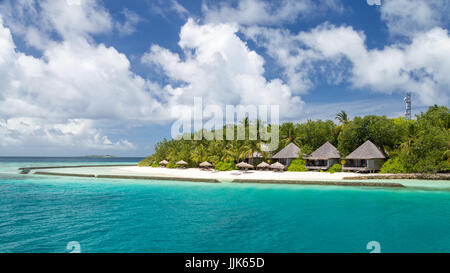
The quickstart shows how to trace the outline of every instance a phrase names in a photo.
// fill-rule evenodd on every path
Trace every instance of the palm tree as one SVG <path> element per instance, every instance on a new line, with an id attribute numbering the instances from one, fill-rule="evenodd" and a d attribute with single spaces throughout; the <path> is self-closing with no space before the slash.
<path id="1" fill-rule="evenodd" d="M 410 125 L 408 128 L 408 135 L 406 141 L 401 144 L 400 143 L 400 148 L 406 151 L 407 154 L 410 154 L 410 148 L 418 137 L 424 133 L 424 130 L 422 130 L 417 126 L 414 124 L 410 124 Z"/>
<path id="2" fill-rule="evenodd" d="M 191 160 L 196 164 L 198 164 L 204 161 L 206 161 L 207 157 L 207 152 L 203 145 L 202 144 L 198 144 L 194 149 L 191 155 Z"/>
<path id="3" fill-rule="evenodd" d="M 290 123 L 285 123 L 280 126 L 280 141 L 283 147 L 288 145 L 291 142 L 297 145 L 300 144 L 296 142 L 297 138 L 295 132 L 295 128 L 294 124 L 289 122 Z"/>
<path id="4" fill-rule="evenodd" d="M 340 111 L 340 112 L 336 114 L 336 120 L 337 120 L 342 124 L 347 124 L 348 122 L 348 117 L 347 113 L 343 110 Z"/>
<path id="5" fill-rule="evenodd" d="M 248 141 L 247 143 L 243 145 L 242 149 L 244 150 L 243 155 L 244 159 L 248 158 L 250 161 L 251 164 L 253 160 L 253 155 L 256 153 L 261 153 L 261 144 L 256 141 Z"/>
<path id="6" fill-rule="evenodd" d="M 245 153 L 246 155 L 247 148 L 244 144 L 243 141 L 235 141 L 229 143 L 226 148 L 226 154 L 225 158 L 229 161 L 233 161 L 237 164 L 240 160 L 245 158 Z"/>

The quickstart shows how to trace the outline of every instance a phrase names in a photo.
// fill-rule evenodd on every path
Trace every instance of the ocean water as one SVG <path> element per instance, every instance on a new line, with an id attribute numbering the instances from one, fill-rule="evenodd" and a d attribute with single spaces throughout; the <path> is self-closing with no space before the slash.
<path id="1" fill-rule="evenodd" d="M 31 166 L 81 164 L 72 159 L 0 159 L 0 252 L 64 253 L 69 242 L 75 241 L 79 243 L 82 252 L 143 252 L 147 253 L 210 252 L 267 252 L 271 253 L 304 252 L 311 253 L 347 252 L 368 253 L 367 244 L 372 241 L 379 242 L 382 252 L 450 252 L 450 192 L 443 191 L 322 186 L 235 184 L 227 183 L 217 184 L 157 181 L 112 180 L 24 175 L 18 175 L 17 167 Z M 140 159 L 108 159 L 111 164 L 135 163 Z M 104 160 L 96 161 L 88 160 L 92 164 L 105 164 Z"/>

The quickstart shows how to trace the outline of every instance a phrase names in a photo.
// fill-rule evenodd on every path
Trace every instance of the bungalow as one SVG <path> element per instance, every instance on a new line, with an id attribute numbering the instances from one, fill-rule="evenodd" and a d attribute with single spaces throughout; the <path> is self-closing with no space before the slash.
<path id="1" fill-rule="evenodd" d="M 333 166 L 334 164 L 338 164 L 341 157 L 339 151 L 329 142 L 327 142 L 319 148 L 306 158 L 306 168 L 309 170 L 326 170 Z"/>
<path id="2" fill-rule="evenodd" d="M 344 171 L 371 172 L 375 172 L 380 170 L 386 160 L 386 157 L 382 151 L 374 144 L 368 140 L 349 155 L 345 158 L 346 162 L 343 167 Z"/>
<path id="3" fill-rule="evenodd" d="M 299 157 L 300 148 L 293 143 L 290 143 L 284 148 L 272 157 L 274 159 L 286 166 L 289 166 L 291 162 Z"/>

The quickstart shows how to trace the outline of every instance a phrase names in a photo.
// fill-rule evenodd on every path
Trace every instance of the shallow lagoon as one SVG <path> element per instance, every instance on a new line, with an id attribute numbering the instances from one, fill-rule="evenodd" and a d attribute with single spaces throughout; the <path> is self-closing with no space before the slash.
<path id="1" fill-rule="evenodd" d="M 0 252 L 66 252 L 66 245 L 72 240 L 80 243 L 82 252 L 344 252 L 370 252 L 365 248 L 369 241 L 379 241 L 382 252 L 450 252 L 450 195 L 449 191 L 319 186 L 239 184 L 224 183 L 216 184 L 177 182 L 93 179 L 18 175 L 16 167 L 23 167 L 23 162 L 10 163 L 0 163 Z"/>

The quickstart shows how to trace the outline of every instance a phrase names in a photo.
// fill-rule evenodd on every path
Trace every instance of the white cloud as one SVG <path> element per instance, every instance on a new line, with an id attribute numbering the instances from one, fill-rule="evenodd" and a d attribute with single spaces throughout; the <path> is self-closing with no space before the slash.
<path id="1" fill-rule="evenodd" d="M 155 0 L 157 1 L 152 1 L 149 3 L 151 7 L 151 11 L 165 18 L 166 19 L 170 20 L 171 17 L 174 12 L 179 18 L 180 18 L 184 20 L 191 16 L 190 12 L 181 4 L 176 0 Z"/>
<path id="2" fill-rule="evenodd" d="M 381 19 L 385 21 L 391 34 L 396 35 L 411 37 L 415 35 L 419 32 L 425 32 L 437 26 L 443 27 L 447 23 L 449 22 L 450 4 L 449 0 L 429 0 L 425 1 L 421 0 L 385 0 L 381 6 Z"/>
<path id="3" fill-rule="evenodd" d="M 381 0 L 366 0 L 368 5 L 372 5 L 370 6 L 375 5 L 380 6 L 381 4 Z"/>
<path id="4" fill-rule="evenodd" d="M 81 39 L 77 42 L 63 42 L 45 50 L 42 58 L 36 58 L 11 50 L 14 45 L 7 29 L 0 27 L 5 35 L 1 36 L 2 51 L 5 56 L 0 62 L 2 71 L 9 71 L 4 76 L 2 83 L 6 85 L 2 92 L 3 98 L 0 102 L 0 114 L 7 115 L 25 115 L 37 117 L 59 117 L 70 118 L 74 116 L 92 119 L 106 118 L 121 119 L 125 118 L 134 119 L 150 119 L 157 103 L 150 95 L 151 84 L 130 71 L 130 64 L 126 56 L 117 52 L 114 48 L 101 45 L 93 45 Z"/>
<path id="5" fill-rule="evenodd" d="M 450 38 L 446 29 L 436 28 L 414 37 L 411 43 L 405 44 L 399 43 L 388 46 L 381 50 L 367 50 L 365 43 L 365 33 L 355 31 L 352 27 L 336 27 L 332 25 L 325 24 L 308 32 L 304 32 L 294 35 L 286 31 L 273 30 L 265 28 L 250 28 L 244 31 L 247 36 L 258 41 L 267 48 L 269 52 L 285 70 L 290 83 L 295 85 L 296 81 L 308 84 L 308 80 L 317 72 L 317 67 L 324 66 L 328 79 L 336 70 L 335 77 L 338 82 L 342 79 L 346 79 L 356 88 L 368 88 L 378 92 L 389 93 L 410 91 L 417 94 L 422 104 L 448 104 L 450 81 L 447 76 L 450 72 L 450 59 L 441 56 L 450 56 Z M 302 90 L 301 85 L 297 88 Z"/>
<path id="6" fill-rule="evenodd" d="M 235 105 L 240 104 L 246 105 L 251 104 L 257 105 L 274 104 L 279 104 L 282 110 L 280 115 L 284 117 L 291 117 L 300 113 L 303 103 L 299 97 L 293 95 L 289 87 L 283 83 L 280 79 L 266 80 L 264 76 L 264 59 L 255 52 L 250 50 L 242 40 L 236 35 L 237 27 L 229 24 L 206 25 L 199 25 L 190 18 L 181 30 L 179 44 L 184 53 L 184 60 L 177 54 L 155 45 L 151 47 L 150 52 L 143 56 L 142 61 L 148 64 L 157 64 L 162 68 L 166 76 L 175 83 L 166 86 L 165 90 L 174 97 L 174 101 L 181 104 L 192 103 L 193 96 L 202 96 L 205 103 L 222 105 L 227 104 Z"/>
<path id="7" fill-rule="evenodd" d="M 285 0 L 272 2 L 261 0 L 243 0 L 237 2 L 223 1 L 219 4 L 215 3 L 210 5 L 203 3 L 202 9 L 206 23 L 220 23 L 227 22 L 245 25 L 280 25 L 284 23 L 293 23 L 299 16 L 310 17 L 325 10 L 330 9 L 339 12 L 343 12 L 343 7 L 339 0 L 334 0 L 318 1 L 306 0 Z"/>
<path id="8" fill-rule="evenodd" d="M 355 87 L 361 88 L 368 87 L 376 91 L 389 93 L 397 91 L 411 91 L 418 95 L 423 104 L 448 104 L 450 80 L 447 76 L 450 72 L 450 59 L 442 58 L 442 56 L 450 56 L 450 38 L 447 31 L 440 28 L 436 28 L 422 34 L 415 36 L 410 44 L 395 44 L 386 47 L 382 50 L 367 50 L 365 46 L 365 38 L 362 34 L 355 31 L 350 27 L 340 27 L 327 26 L 317 28 L 309 33 L 303 33 L 299 36 L 305 44 L 314 49 L 324 57 L 328 59 L 345 57 L 349 59 L 353 65 L 351 81 Z"/>
<path id="9" fill-rule="evenodd" d="M 133 33 L 141 19 L 135 12 L 125 9 L 122 12 L 124 18 L 123 22 L 113 20 L 112 16 L 101 4 L 98 0 L 82 0 L 66 1 L 60 0 L 56 1 L 52 0 L 5 0 L 0 6 L 0 13 L 5 21 L 5 25 L 12 30 L 14 34 L 23 36 L 26 43 L 40 50 L 44 50 L 50 46 L 55 44 L 55 35 L 58 36 L 60 41 L 68 41 L 83 38 L 83 39 L 92 40 L 92 35 L 104 33 L 112 33 L 113 30 L 117 30 L 120 35 L 128 35 Z"/>
<path id="10" fill-rule="evenodd" d="M 43 19 L 48 21 L 51 26 L 63 37 L 67 39 L 74 35 L 79 36 L 83 36 L 91 34 L 96 34 L 111 31 L 113 27 L 112 19 L 108 11 L 104 8 L 95 0 L 80 0 L 80 5 L 70 5 L 65 1 L 46 0 L 39 3 L 42 10 Z"/>
<path id="11" fill-rule="evenodd" d="M 92 34 L 97 34 L 111 31 L 113 28 L 113 21 L 108 11 L 99 4 L 97 0 L 80 0 L 79 4 L 70 4 L 66 1 L 42 0 L 43 1 L 29 0 L 16 0 L 18 1 L 5 0 L 0 6 L 1 13 L 9 27 L 16 33 L 25 34 L 30 26 L 32 26 L 45 34 L 49 34 L 55 32 L 66 40 L 73 36 L 80 36 L 87 37 Z"/>
<path id="12" fill-rule="evenodd" d="M 48 145 L 53 145 L 69 149 L 78 148 L 82 149 L 87 148 L 98 150 L 116 150 L 135 149 L 135 146 L 127 140 L 121 140 L 113 142 L 106 136 L 101 134 L 101 130 L 95 128 L 94 121 L 90 120 L 74 119 L 70 119 L 63 123 L 49 123 L 47 119 L 31 118 L 11 118 L 7 120 L 0 119 L 0 136 L 3 140 L 0 145 L 6 147 L 13 145 L 17 145 L 35 143 L 42 143 Z"/>
<path id="13" fill-rule="evenodd" d="M 46 141 L 55 145 L 70 146 L 78 145 L 98 149 L 113 149 L 134 148 L 133 144 L 125 140 L 111 141 L 102 128 L 107 120 L 125 123 L 130 120 L 139 121 L 155 121 L 169 118 L 161 114 L 167 101 L 162 101 L 153 96 L 158 94 L 158 86 L 131 72 L 129 59 L 114 48 L 92 43 L 89 38 L 71 36 L 69 40 L 60 42 L 52 41 L 42 53 L 43 57 L 37 58 L 17 51 L 10 30 L 3 25 L 2 17 L 0 16 L 0 133 L 3 145 L 10 143 L 18 145 Z"/>
<path id="14" fill-rule="evenodd" d="M 175 0 L 170 0 L 171 9 L 173 10 L 182 17 L 188 16 L 190 14 L 188 10 L 182 5 L 177 1 Z"/>
<path id="15" fill-rule="evenodd" d="M 119 32 L 120 35 L 129 35 L 135 32 L 137 24 L 142 20 L 140 16 L 136 13 L 130 10 L 125 8 L 122 12 L 125 19 L 123 23 L 117 22 L 116 23 L 116 27 Z"/>
<path id="16" fill-rule="evenodd" d="M 252 50 L 236 35 L 237 27 L 229 24 L 215 25 L 199 25 L 190 19 L 181 29 L 179 46 L 184 50 L 184 61 L 176 54 L 157 46 L 153 46 L 150 52 L 143 57 L 143 61 L 160 66 L 172 82 L 178 81 L 163 88 L 133 73 L 128 58 L 112 47 L 94 43 L 89 34 L 64 36 L 62 41 L 49 40 L 40 58 L 27 55 L 17 50 L 9 28 L 5 27 L 0 16 L 0 134 L 6 146 L 13 144 L 19 147 L 32 143 L 37 143 L 65 147 L 73 147 L 114 150 L 135 147 L 127 140 L 111 140 L 105 124 L 112 120 L 121 127 L 130 122 L 150 123 L 171 120 L 170 111 L 179 104 L 191 103 L 193 96 L 203 96 L 205 103 L 223 104 L 280 104 L 283 117 L 292 117 L 299 113 L 303 104 L 300 97 L 293 95 L 289 87 L 279 79 L 267 80 L 264 76 L 264 59 Z"/>

